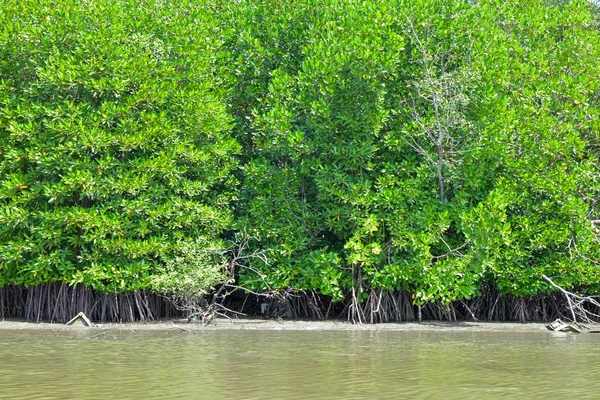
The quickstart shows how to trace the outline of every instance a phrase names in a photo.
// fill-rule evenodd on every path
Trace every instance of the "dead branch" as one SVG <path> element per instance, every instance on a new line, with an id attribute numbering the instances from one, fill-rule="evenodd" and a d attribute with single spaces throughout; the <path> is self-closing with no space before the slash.
<path id="1" fill-rule="evenodd" d="M 572 322 L 578 323 L 578 318 L 584 322 L 590 323 L 595 322 L 591 317 L 600 318 L 600 315 L 597 314 L 584 307 L 587 306 L 591 306 L 597 309 L 600 309 L 600 303 L 594 298 L 598 296 L 581 296 L 568 291 L 564 289 L 555 283 L 548 277 L 542 274 L 542 278 L 548 282 L 553 287 L 562 293 L 566 298 L 569 310 L 571 314 Z"/>
<path id="2" fill-rule="evenodd" d="M 437 256 L 433 256 L 431 257 L 432 261 L 435 260 L 442 260 L 451 255 L 460 251 L 467 247 L 470 243 L 470 240 L 467 240 L 465 243 L 458 247 L 454 249 L 450 249 L 447 253 Z"/>

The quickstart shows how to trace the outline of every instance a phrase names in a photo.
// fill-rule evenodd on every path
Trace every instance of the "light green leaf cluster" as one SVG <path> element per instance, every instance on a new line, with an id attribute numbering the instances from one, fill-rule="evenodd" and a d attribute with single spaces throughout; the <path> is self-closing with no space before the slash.
<path id="1" fill-rule="evenodd" d="M 226 272 L 227 261 L 222 243 L 211 241 L 203 237 L 193 242 L 183 242 L 174 251 L 172 257 L 168 258 L 163 269 L 152 276 L 152 286 L 157 292 L 170 294 L 171 298 L 179 304 L 184 304 L 201 299 L 226 279 Z"/>

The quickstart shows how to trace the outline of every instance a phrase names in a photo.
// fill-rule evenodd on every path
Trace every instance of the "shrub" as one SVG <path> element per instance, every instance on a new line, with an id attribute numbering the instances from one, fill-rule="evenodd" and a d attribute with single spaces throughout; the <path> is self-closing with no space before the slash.
<path id="1" fill-rule="evenodd" d="M 231 222 L 230 201 L 235 198 L 236 182 L 231 173 L 240 147 L 229 135 L 231 123 L 222 98 L 227 94 L 218 83 L 220 75 L 214 57 L 221 44 L 217 21 L 205 2 L 181 1 L 176 7 L 153 1 L 6 1 L 0 16 L 0 277 L 0 284 L 34 285 L 57 281 L 82 284 L 104 292 L 151 289 L 153 280 L 178 252 L 201 239 L 205 243 L 214 243 Z"/>

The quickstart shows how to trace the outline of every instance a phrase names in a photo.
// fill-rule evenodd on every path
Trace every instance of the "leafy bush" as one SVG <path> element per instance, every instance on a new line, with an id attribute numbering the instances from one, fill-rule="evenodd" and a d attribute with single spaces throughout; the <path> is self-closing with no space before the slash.
<path id="1" fill-rule="evenodd" d="M 162 2 L 90 1 L 6 1 L 0 19 L 0 285 L 13 284 L 33 285 L 57 281 L 80 283 L 105 292 L 148 289 L 164 265 L 182 249 L 200 239 L 212 244 L 231 223 L 230 202 L 235 198 L 236 182 L 231 173 L 237 162 L 238 143 L 229 136 L 231 122 L 222 100 L 226 93 L 218 84 L 220 74 L 213 55 L 221 45 L 216 21 L 207 5 L 196 1 L 179 2 L 176 8 Z"/>
<path id="2" fill-rule="evenodd" d="M 201 238 L 194 242 L 184 242 L 174 251 L 174 255 L 165 261 L 165 265 L 161 271 L 152 277 L 152 286 L 156 291 L 169 294 L 172 300 L 179 304 L 183 303 L 192 302 L 205 296 L 219 284 L 226 280 L 226 272 L 227 260 L 225 254 L 225 250 L 220 243 Z"/>
<path id="3" fill-rule="evenodd" d="M 599 107 L 597 70 L 600 53 L 599 38 L 590 7 L 583 0 L 554 6 L 543 2 L 452 1 L 368 2 L 301 0 L 283 4 L 273 1 L 241 1 L 234 6 L 238 16 L 227 44 L 237 89 L 230 104 L 237 121 L 235 133 L 244 146 L 245 162 L 238 224 L 253 232 L 271 253 L 271 264 L 263 266 L 270 287 L 312 289 L 337 296 L 357 286 L 365 297 L 367 289 L 410 290 L 417 302 L 458 300 L 478 295 L 483 286 L 492 285 L 505 294 L 531 295 L 547 291 L 541 273 L 559 277 L 562 285 L 598 288 L 598 240 L 590 221 L 598 198 L 597 112 Z M 326 268 L 318 268 L 324 256 Z"/>

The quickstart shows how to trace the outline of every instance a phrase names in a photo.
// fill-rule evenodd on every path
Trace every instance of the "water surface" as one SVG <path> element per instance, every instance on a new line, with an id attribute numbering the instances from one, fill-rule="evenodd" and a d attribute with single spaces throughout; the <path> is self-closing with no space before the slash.
<path id="1" fill-rule="evenodd" d="M 57 332 L 33 330 L 0 330 L 0 399 L 175 399 L 412 399 L 551 398 L 596 399 L 600 397 L 600 334 L 565 335 L 542 332 L 480 332 L 469 330 L 453 332 L 335 331 L 271 331 L 217 330 L 194 334 L 175 329 L 159 331 L 115 331 L 81 330 Z"/>

